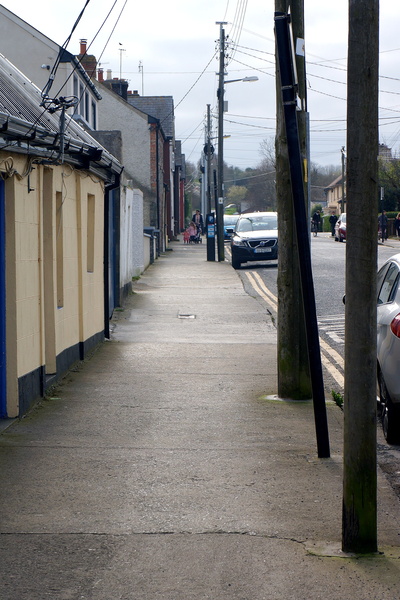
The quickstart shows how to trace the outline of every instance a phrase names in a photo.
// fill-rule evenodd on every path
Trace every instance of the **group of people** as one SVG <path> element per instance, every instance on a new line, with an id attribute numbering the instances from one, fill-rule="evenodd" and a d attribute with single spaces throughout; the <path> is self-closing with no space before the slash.
<path id="1" fill-rule="evenodd" d="M 194 214 L 193 213 L 192 219 L 184 233 L 184 243 L 191 243 L 199 241 L 200 237 L 203 233 L 204 227 L 204 223 L 203 216 L 198 208 Z"/>
<path id="2" fill-rule="evenodd" d="M 383 242 L 388 236 L 388 219 L 387 214 L 384 209 L 381 214 L 378 218 L 379 235 Z M 400 213 L 398 213 L 396 217 L 394 222 L 395 232 L 396 237 L 400 239 Z"/>
<path id="3" fill-rule="evenodd" d="M 378 218 L 378 226 L 379 234 L 383 242 L 388 236 L 388 220 L 387 213 L 384 209 Z M 321 218 L 318 210 L 312 217 L 313 227 L 315 233 L 318 229 Z M 394 224 L 396 237 L 400 239 L 400 211 L 395 218 Z M 336 215 L 332 214 L 329 218 L 331 229 L 332 237 L 335 233 L 335 225 L 338 219 Z"/>

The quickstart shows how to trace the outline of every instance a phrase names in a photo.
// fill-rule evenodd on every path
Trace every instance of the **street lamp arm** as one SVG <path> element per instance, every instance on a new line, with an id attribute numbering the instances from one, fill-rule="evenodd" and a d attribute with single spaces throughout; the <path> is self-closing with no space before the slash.
<path id="1" fill-rule="evenodd" d="M 235 82 L 253 82 L 258 81 L 259 78 L 256 76 L 250 76 L 248 77 L 230 80 L 225 80 L 224 82 L 225 84 Z"/>

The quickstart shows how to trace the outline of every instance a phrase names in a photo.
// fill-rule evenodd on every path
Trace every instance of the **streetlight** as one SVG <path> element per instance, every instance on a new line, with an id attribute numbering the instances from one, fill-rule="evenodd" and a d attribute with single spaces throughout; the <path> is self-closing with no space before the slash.
<path id="1" fill-rule="evenodd" d="M 223 127 L 224 97 L 224 86 L 226 83 L 239 82 L 253 82 L 258 80 L 258 76 L 251 76 L 237 79 L 225 80 L 225 32 L 223 28 L 224 22 L 217 22 L 220 26 L 220 48 L 219 79 L 219 86 L 217 91 L 218 105 L 218 206 L 216 206 L 217 228 L 218 262 L 224 261 L 223 215 L 224 184 L 223 177 L 223 138 L 224 140 Z"/>

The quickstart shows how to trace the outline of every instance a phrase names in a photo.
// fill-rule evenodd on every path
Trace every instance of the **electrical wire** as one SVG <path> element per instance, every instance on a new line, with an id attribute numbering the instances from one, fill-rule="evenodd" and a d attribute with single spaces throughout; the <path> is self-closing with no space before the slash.
<path id="1" fill-rule="evenodd" d="M 81 12 L 76 20 L 70 33 L 63 45 L 61 46 L 57 57 L 50 73 L 49 78 L 47 83 L 44 87 L 42 91 L 42 98 L 48 97 L 49 92 L 51 88 L 58 68 L 60 63 L 63 52 L 67 47 L 75 30 L 79 23 L 90 0 L 86 0 L 85 4 Z"/>
<path id="2" fill-rule="evenodd" d="M 107 40 L 100 55 L 97 59 L 99 63 L 109 43 L 112 36 L 121 17 L 126 5 L 128 0 L 125 0 L 124 4 L 122 8 Z M 95 38 L 93 40 L 96 38 L 99 32 L 108 18 L 112 11 L 115 5 L 117 0 L 114 3 L 105 20 L 96 34 Z M 90 82 L 87 82 L 84 87 L 82 93 L 79 98 L 79 105 L 88 86 Z M 76 111 L 75 108 L 74 115 Z"/>
<path id="3" fill-rule="evenodd" d="M 233 41 L 229 42 L 228 40 L 228 46 L 231 46 L 232 50 L 231 54 L 228 56 L 226 64 L 228 65 L 233 59 L 234 55 L 235 55 L 237 46 L 239 43 L 243 27 L 243 25 L 247 9 L 248 0 L 238 0 L 232 29 L 228 36 Z"/>

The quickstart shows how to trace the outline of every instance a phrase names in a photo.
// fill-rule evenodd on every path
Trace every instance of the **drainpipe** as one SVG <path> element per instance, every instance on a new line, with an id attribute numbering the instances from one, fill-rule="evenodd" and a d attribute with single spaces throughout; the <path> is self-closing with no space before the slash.
<path id="1" fill-rule="evenodd" d="M 159 140 L 160 122 L 161 121 L 157 120 L 156 125 L 156 177 L 157 199 L 157 228 L 159 232 L 158 237 L 159 235 L 158 244 L 158 251 L 157 253 L 159 257 L 162 248 L 161 247 L 161 235 L 163 235 L 163 230 L 161 230 L 161 225 L 160 212 L 161 208 L 159 183 Z"/>
<path id="2" fill-rule="evenodd" d="M 103 268 L 104 290 L 104 334 L 105 338 L 109 339 L 110 335 L 109 312 L 110 308 L 109 287 L 110 283 L 109 278 L 109 231 L 110 221 L 109 217 L 110 199 L 110 195 L 113 190 L 120 187 L 120 173 L 115 177 L 115 182 L 109 185 L 105 186 L 104 203 L 104 227 Z"/>

